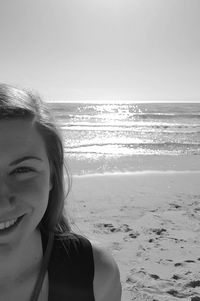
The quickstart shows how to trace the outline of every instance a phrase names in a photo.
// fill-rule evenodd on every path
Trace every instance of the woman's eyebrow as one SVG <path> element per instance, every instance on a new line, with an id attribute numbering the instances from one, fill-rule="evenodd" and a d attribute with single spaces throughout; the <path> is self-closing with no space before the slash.
<path id="1" fill-rule="evenodd" d="M 17 159 L 10 163 L 10 166 L 16 165 L 22 162 L 23 161 L 33 159 L 41 161 L 44 161 L 42 159 L 36 156 L 24 156 L 24 157 Z"/>

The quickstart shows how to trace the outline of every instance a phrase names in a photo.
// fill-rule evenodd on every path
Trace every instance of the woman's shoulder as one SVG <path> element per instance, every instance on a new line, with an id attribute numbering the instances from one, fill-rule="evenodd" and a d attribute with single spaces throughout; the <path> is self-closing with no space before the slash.
<path id="1" fill-rule="evenodd" d="M 120 301 L 121 299 L 121 290 L 120 274 L 119 269 L 116 262 L 110 252 L 109 252 L 97 242 L 91 242 L 93 252 L 95 272 L 94 275 L 94 290 L 95 300 L 98 301 Z"/>
<path id="2" fill-rule="evenodd" d="M 70 233 L 63 238 L 63 239 L 74 246 L 72 251 L 78 252 L 78 257 L 83 256 L 84 260 L 86 260 L 85 253 L 88 258 L 93 257 L 94 269 L 93 287 L 95 299 L 95 301 L 121 301 L 121 290 L 120 274 L 118 266 L 116 262 L 110 252 L 103 247 L 99 242 L 91 240 L 83 235 L 76 233 Z M 88 261 L 84 263 L 88 266 Z M 77 255 L 76 258 L 77 261 Z"/>

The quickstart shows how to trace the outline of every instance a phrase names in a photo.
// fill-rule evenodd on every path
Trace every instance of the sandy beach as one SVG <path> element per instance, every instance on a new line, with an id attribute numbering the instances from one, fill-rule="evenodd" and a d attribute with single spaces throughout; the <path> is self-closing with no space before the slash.
<path id="1" fill-rule="evenodd" d="M 163 300 L 167 301 L 178 300 L 200 300 L 200 184 L 200 171 L 189 172 L 181 171 L 150 171 L 145 172 L 76 176 L 73 177 L 73 184 L 66 208 L 70 212 L 71 220 L 76 231 L 85 235 L 90 239 L 106 247 L 112 253 L 118 264 L 120 271 L 123 290 L 122 301 L 136 300 L 157 301 Z"/>

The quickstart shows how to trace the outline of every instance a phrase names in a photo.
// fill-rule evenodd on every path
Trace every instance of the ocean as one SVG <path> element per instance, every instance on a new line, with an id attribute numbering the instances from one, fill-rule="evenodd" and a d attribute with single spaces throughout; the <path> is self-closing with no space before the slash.
<path id="1" fill-rule="evenodd" d="M 163 162 L 164 158 L 173 163 L 168 166 L 163 166 L 164 169 L 172 169 L 177 166 L 178 158 L 185 158 L 187 162 L 193 162 L 193 165 L 187 164 L 187 169 L 200 169 L 194 162 L 194 157 L 199 160 L 200 156 L 200 103 L 134 103 L 106 104 L 92 103 L 48 103 L 51 109 L 56 121 L 62 132 L 64 140 L 65 157 L 68 165 L 73 174 L 103 173 L 108 172 L 126 172 L 138 170 L 143 170 L 162 169 L 161 163 L 158 164 L 156 162 Z M 192 157 L 192 161 L 188 161 Z M 157 168 L 153 165 L 157 164 Z"/>

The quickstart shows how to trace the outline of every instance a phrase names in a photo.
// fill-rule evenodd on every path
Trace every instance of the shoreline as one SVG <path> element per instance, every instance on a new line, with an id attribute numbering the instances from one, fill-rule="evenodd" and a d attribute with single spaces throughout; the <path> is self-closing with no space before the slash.
<path id="1" fill-rule="evenodd" d="M 145 175 L 167 174 L 200 174 L 200 170 L 137 170 L 139 171 L 134 171 L 114 172 L 94 173 L 79 174 L 75 174 L 71 177 L 75 178 L 79 178 L 86 177 L 86 178 L 95 177 L 114 176 L 132 176 Z"/>
<path id="2" fill-rule="evenodd" d="M 131 156 L 99 155 L 94 156 L 94 154 L 86 156 L 80 155 L 79 156 L 75 155 L 67 156 L 65 153 L 66 163 L 68 167 L 71 175 L 80 175 L 95 174 L 130 173 L 148 171 L 148 172 L 167 171 L 200 171 L 200 156 L 196 155 L 135 155 Z"/>

